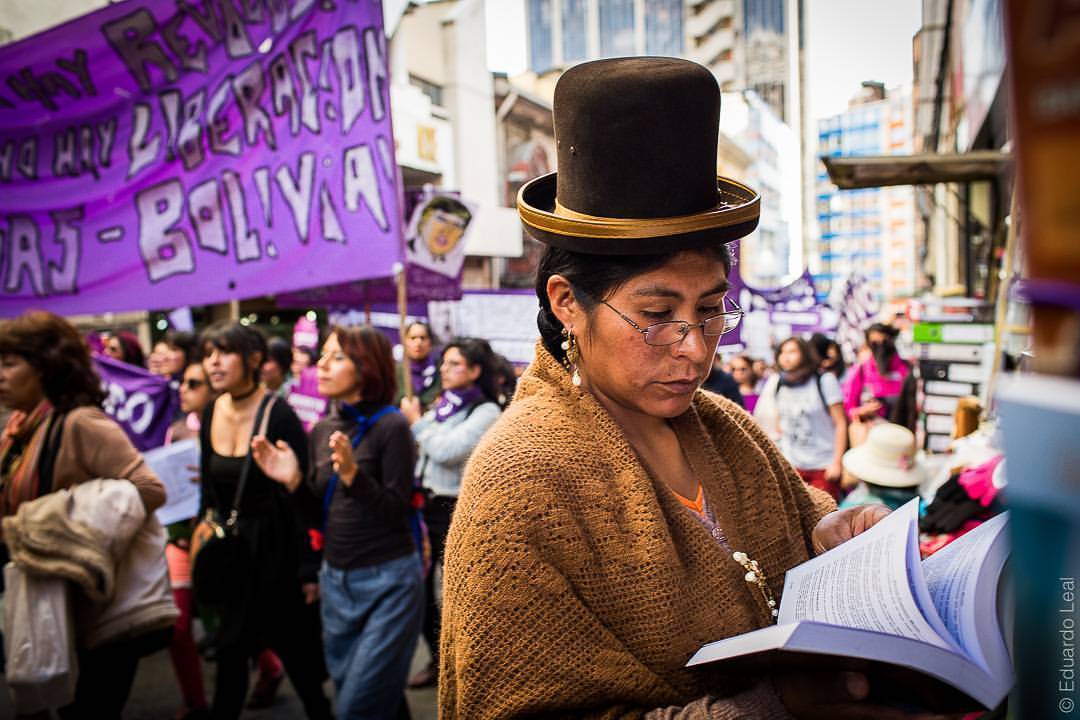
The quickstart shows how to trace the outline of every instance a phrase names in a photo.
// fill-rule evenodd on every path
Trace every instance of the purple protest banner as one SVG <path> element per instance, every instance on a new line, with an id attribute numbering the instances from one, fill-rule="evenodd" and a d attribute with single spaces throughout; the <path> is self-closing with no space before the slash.
<path id="1" fill-rule="evenodd" d="M 812 276 L 808 270 L 789 284 L 775 288 L 758 288 L 747 284 L 735 263 L 728 279 L 731 286 L 728 295 L 736 300 L 744 312 L 743 320 L 736 330 L 721 337 L 719 351 L 728 353 L 746 351 L 756 356 L 769 356 L 776 344 L 793 335 L 805 336 L 817 332 L 828 332 L 836 327 L 835 313 L 817 303 L 815 285 Z M 732 251 L 737 256 L 737 250 Z"/>
<path id="2" fill-rule="evenodd" d="M 403 257 L 389 101 L 388 63 L 380 2 L 293 0 L 191 2 L 133 0 L 117 4 L 0 49 L 0 315 L 9 316 L 40 306 L 61 314 L 177 307 L 386 276 Z"/>
<path id="3" fill-rule="evenodd" d="M 161 446 L 164 441 L 166 432 L 179 406 L 177 394 L 171 387 L 167 379 L 150 373 L 142 368 L 115 360 L 103 355 L 94 355 L 93 360 L 106 394 L 103 410 L 116 420 L 128 435 L 137 449 L 143 451 Z"/>

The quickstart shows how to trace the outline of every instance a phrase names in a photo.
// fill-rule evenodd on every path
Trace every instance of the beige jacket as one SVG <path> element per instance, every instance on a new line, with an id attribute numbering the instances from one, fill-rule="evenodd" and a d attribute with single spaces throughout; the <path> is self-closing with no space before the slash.
<path id="1" fill-rule="evenodd" d="M 164 487 L 119 425 L 98 407 L 79 407 L 66 414 L 61 442 L 54 464 L 52 490 L 60 490 L 95 478 L 120 478 L 129 480 L 136 488 L 147 513 L 151 513 L 164 504 L 166 496 Z"/>
<path id="2" fill-rule="evenodd" d="M 170 590 L 164 554 L 165 532 L 153 514 L 148 516 L 136 487 L 127 480 L 96 480 L 62 489 L 21 505 L 15 515 L 3 519 L 4 535 L 13 561 L 27 573 L 64 577 L 82 592 L 75 596 L 78 641 L 82 646 L 92 647 L 172 626 L 178 615 Z"/>

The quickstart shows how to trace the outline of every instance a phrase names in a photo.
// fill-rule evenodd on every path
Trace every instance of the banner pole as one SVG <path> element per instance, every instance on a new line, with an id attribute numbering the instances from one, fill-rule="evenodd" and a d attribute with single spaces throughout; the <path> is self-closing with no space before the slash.
<path id="1" fill-rule="evenodd" d="M 403 262 L 396 274 L 397 294 L 397 300 L 399 315 L 399 333 L 403 351 L 402 356 L 404 391 L 405 397 L 412 399 L 414 395 L 411 379 L 411 362 L 405 349 L 407 322 L 407 294 L 405 266 Z"/>

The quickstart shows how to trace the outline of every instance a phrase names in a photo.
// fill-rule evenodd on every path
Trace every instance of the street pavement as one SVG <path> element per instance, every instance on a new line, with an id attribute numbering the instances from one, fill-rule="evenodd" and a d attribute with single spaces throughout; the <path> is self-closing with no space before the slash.
<path id="1" fill-rule="evenodd" d="M 180 694 L 167 651 L 163 650 L 143 659 L 140 663 L 132 693 L 124 714 L 125 720 L 172 720 L 181 705 Z M 276 703 L 270 707 L 258 710 L 245 710 L 241 716 L 242 720 L 288 720 L 304 718 L 303 708 L 287 679 L 281 686 Z M 421 690 L 408 690 L 407 696 L 413 720 L 435 720 L 437 716 L 435 687 Z M 0 675 L 0 718 L 14 718 L 14 712 L 6 684 Z M 427 664 L 428 654 L 422 639 L 413 663 L 413 673 Z M 204 662 L 203 667 L 208 696 L 212 698 L 214 665 Z M 329 681 L 325 684 L 327 693 L 332 696 L 332 685 Z M 254 686 L 254 673 L 250 685 Z"/>

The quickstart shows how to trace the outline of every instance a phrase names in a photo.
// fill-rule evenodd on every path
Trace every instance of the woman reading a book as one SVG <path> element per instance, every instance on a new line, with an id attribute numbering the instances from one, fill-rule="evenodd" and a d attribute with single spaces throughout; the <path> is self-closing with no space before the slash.
<path id="1" fill-rule="evenodd" d="M 737 677 L 714 666 L 687 670 L 685 663 L 702 644 L 773 624 L 785 571 L 863 531 L 886 515 L 884 507 L 866 507 L 837 512 L 829 496 L 805 485 L 747 413 L 731 402 L 698 389 L 709 372 L 720 336 L 736 327 L 743 313 L 727 295 L 731 259 L 727 243 L 750 233 L 758 222 L 758 197 L 751 189 L 714 174 L 720 95 L 710 71 L 691 62 L 667 58 L 623 58 L 579 64 L 562 75 L 555 92 L 554 114 L 560 171 L 525 184 L 517 203 L 527 231 L 547 245 L 537 276 L 541 341 L 508 409 L 482 440 L 468 464 L 446 550 L 439 711 L 442 718 L 576 717 L 683 718 L 866 717 L 868 682 L 862 675 L 813 674 Z"/>

